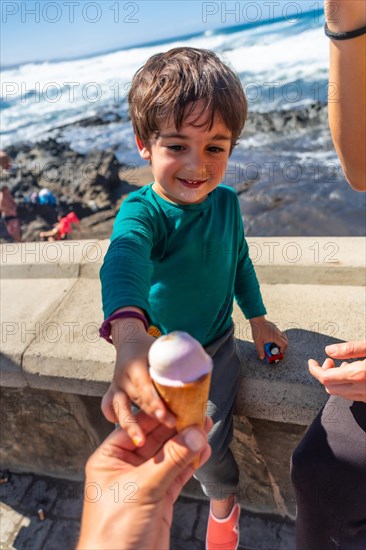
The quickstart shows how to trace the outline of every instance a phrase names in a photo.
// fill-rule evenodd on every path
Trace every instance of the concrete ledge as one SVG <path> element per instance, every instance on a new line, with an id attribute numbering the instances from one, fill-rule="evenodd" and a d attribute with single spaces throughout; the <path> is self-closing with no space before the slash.
<path id="1" fill-rule="evenodd" d="M 87 279 L 78 280 L 64 300 L 50 317 L 47 322 L 50 328 L 55 327 L 53 338 L 47 338 L 46 324 L 42 330 L 41 338 L 31 343 L 25 352 L 23 358 L 23 374 L 30 387 L 46 389 L 56 389 L 63 392 L 84 395 L 103 395 L 112 379 L 115 360 L 115 351 L 113 346 L 100 339 L 98 329 L 103 319 L 101 308 L 100 284 L 98 279 Z"/>
<path id="2" fill-rule="evenodd" d="M 317 284 L 359 286 L 365 286 L 366 249 L 364 237 L 288 237 L 268 238 L 248 238 L 251 257 L 260 281 L 267 284 Z M 1 271 L 2 278 L 70 278 L 82 276 L 84 278 L 98 277 L 102 260 L 108 247 L 109 241 L 91 240 L 47 243 L 43 242 L 17 244 L 13 243 L 1 244 L 0 249 Z"/>
<path id="3" fill-rule="evenodd" d="M 363 237 L 343 238 L 313 237 L 280 237 L 278 238 L 252 238 L 248 239 L 251 257 L 255 266 L 258 277 L 261 283 L 274 284 L 303 284 L 338 285 L 342 284 L 351 285 L 365 285 L 364 271 L 366 264 L 366 251 Z"/>
<path id="4" fill-rule="evenodd" d="M 269 317 L 288 333 L 290 344 L 286 359 L 277 366 L 268 366 L 258 361 L 251 339 L 250 326 L 238 309 L 234 309 L 234 321 L 243 367 L 237 410 L 240 415 L 305 425 L 309 423 L 327 397 L 320 385 L 308 374 L 307 359 L 311 356 L 320 360 L 324 359 L 324 346 L 332 342 L 364 337 L 365 292 L 359 281 L 364 284 L 365 238 L 296 238 L 249 239 L 252 256 L 260 279 Z M 114 348 L 100 339 L 97 330 L 102 320 L 99 271 L 109 241 L 71 241 L 60 243 L 24 243 L 20 245 L 8 244 L 0 246 L 0 253 L 3 261 L 1 274 L 2 322 L 1 384 L 10 387 L 28 387 L 91 396 L 102 396 L 111 378 L 114 366 Z M 351 279 L 351 285 L 341 286 L 347 274 Z"/>
<path id="5" fill-rule="evenodd" d="M 66 296 L 77 280 L 72 278 L 62 279 L 45 278 L 31 279 L 1 278 L 1 357 L 0 379 L 1 385 L 23 387 L 26 383 L 23 360 L 25 352 L 32 342 L 40 340 L 44 331 L 44 336 L 49 337 L 52 327 L 44 329 L 49 318 Z"/>
<path id="6" fill-rule="evenodd" d="M 83 241 L 43 242 L 11 243 L 0 244 L 1 277 L 7 279 L 44 278 L 77 278 L 81 275 L 98 277 L 102 260 L 108 247 L 109 241 L 87 240 Z"/>

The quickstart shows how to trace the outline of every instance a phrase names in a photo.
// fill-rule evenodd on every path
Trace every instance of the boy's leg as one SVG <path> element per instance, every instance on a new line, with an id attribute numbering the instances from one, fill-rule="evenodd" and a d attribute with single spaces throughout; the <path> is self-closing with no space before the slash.
<path id="1" fill-rule="evenodd" d="M 239 470 L 229 446 L 232 440 L 233 432 L 233 412 L 236 399 L 240 369 L 240 362 L 236 352 L 236 346 L 232 327 L 220 338 L 205 348 L 213 359 L 214 365 L 212 375 L 210 393 L 207 408 L 207 415 L 211 417 L 214 423 L 209 435 L 209 440 L 212 450 L 212 454 L 209 460 L 196 472 L 195 476 L 200 482 L 204 493 L 212 499 L 217 500 L 225 500 L 236 493 L 239 481 Z"/>

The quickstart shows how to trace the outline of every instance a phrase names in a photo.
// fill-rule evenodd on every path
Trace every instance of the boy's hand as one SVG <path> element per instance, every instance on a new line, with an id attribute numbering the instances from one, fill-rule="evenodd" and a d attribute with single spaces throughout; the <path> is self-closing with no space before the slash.
<path id="1" fill-rule="evenodd" d="M 102 400 L 102 412 L 109 422 L 118 422 L 127 432 L 137 447 L 145 444 L 145 436 L 135 417 L 131 412 L 131 401 L 137 405 L 149 415 L 156 418 L 172 429 L 176 425 L 175 416 L 168 410 L 156 391 L 149 376 L 148 361 L 148 351 L 155 339 L 140 328 L 131 341 L 123 341 L 115 343 L 117 354 L 115 370 L 113 380 Z"/>
<path id="2" fill-rule="evenodd" d="M 287 336 L 280 331 L 275 324 L 265 319 L 265 316 L 253 318 L 250 321 L 253 339 L 256 347 L 259 359 L 263 360 L 265 358 L 264 349 L 264 344 L 268 342 L 274 342 L 279 348 L 283 354 L 288 345 L 288 341 Z"/>

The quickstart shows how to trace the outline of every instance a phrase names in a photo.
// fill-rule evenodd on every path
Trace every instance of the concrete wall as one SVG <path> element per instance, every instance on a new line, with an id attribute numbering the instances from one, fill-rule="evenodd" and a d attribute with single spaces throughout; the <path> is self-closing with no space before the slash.
<path id="1" fill-rule="evenodd" d="M 0 455 L 3 468 L 81 479 L 86 458 L 112 427 L 99 412 L 100 400 L 112 376 L 114 365 L 114 348 L 100 339 L 97 330 L 102 320 L 99 271 L 108 241 L 70 241 L 62 243 L 37 243 L 7 244 L 1 246 L 1 367 L 0 371 L 2 444 Z M 233 316 L 242 363 L 242 376 L 238 394 L 233 448 L 241 470 L 240 496 L 243 506 L 249 510 L 293 517 L 295 513 L 294 497 L 289 478 L 290 455 L 308 425 L 326 400 L 324 389 L 307 373 L 307 358 L 325 359 L 324 346 L 330 343 L 365 337 L 365 239 L 361 238 L 254 238 L 248 240 L 270 319 L 288 334 L 290 345 L 285 360 L 273 367 L 258 361 L 251 339 L 250 326 L 236 307 Z M 184 490 L 198 498 L 203 498 L 197 483 L 193 479 Z"/>

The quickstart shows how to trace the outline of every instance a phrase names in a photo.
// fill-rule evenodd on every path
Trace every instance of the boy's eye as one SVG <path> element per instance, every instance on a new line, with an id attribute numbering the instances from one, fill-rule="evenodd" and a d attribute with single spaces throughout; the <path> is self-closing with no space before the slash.
<path id="1" fill-rule="evenodd" d="M 167 149 L 174 151 L 179 152 L 177 151 L 182 151 L 184 149 L 182 145 L 171 145 L 166 147 L 169 148 Z"/>
<path id="2" fill-rule="evenodd" d="M 210 148 L 209 146 L 209 151 L 215 153 L 224 152 L 224 149 L 220 147 L 215 146 L 211 146 Z"/>
<path id="3" fill-rule="evenodd" d="M 225 151 L 225 149 L 221 147 L 215 146 L 210 146 L 206 149 L 211 153 L 220 153 Z M 175 152 L 180 152 L 184 150 L 184 146 L 180 145 L 168 145 L 167 148 Z"/>

